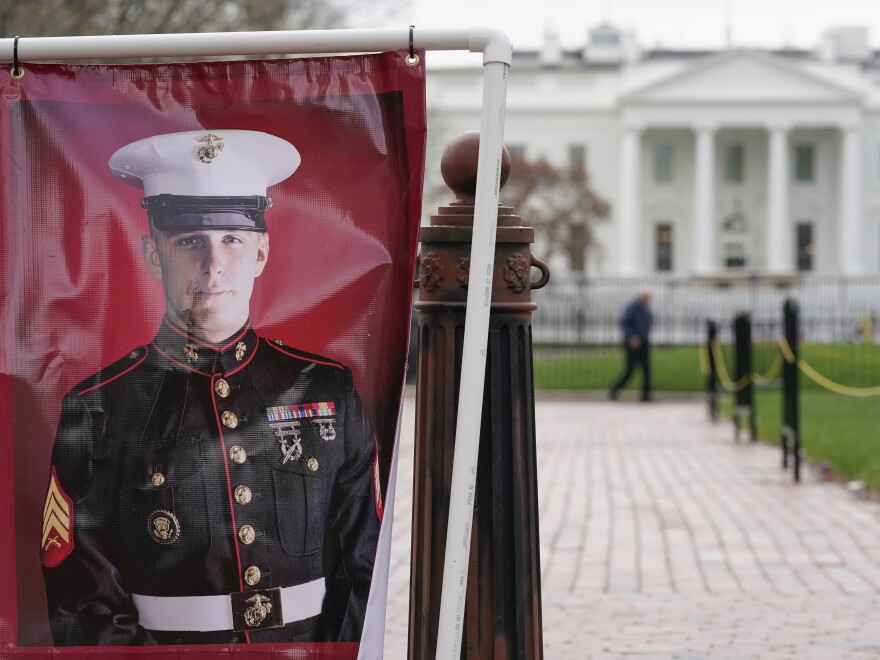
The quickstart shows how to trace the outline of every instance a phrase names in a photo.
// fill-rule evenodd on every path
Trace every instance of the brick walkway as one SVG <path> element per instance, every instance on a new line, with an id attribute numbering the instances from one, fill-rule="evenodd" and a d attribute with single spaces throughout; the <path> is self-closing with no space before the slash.
<path id="1" fill-rule="evenodd" d="M 709 423 L 703 402 L 598 402 L 540 398 L 537 407 L 544 646 L 547 660 L 630 657 L 649 658 L 880 658 L 880 504 L 858 498 L 841 485 L 821 482 L 807 469 L 799 486 L 780 470 L 780 451 L 767 445 L 734 441 L 730 422 Z M 405 658 L 408 609 L 409 551 L 411 522 L 413 401 L 407 398 L 392 549 L 385 658 Z"/>

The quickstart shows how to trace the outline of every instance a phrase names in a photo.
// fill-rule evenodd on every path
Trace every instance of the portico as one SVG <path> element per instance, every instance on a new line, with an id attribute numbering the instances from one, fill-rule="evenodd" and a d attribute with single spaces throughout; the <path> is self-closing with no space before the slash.
<path id="1" fill-rule="evenodd" d="M 621 99 L 620 165 L 618 207 L 618 261 L 620 275 L 648 274 L 656 269 L 651 257 L 653 235 L 658 222 L 673 227 L 675 263 L 673 269 L 684 274 L 711 275 L 739 265 L 735 252 L 742 250 L 742 265 L 751 271 L 779 274 L 794 273 L 804 262 L 796 256 L 797 241 L 810 241 L 808 246 L 827 267 L 849 274 L 864 273 L 864 244 L 863 157 L 861 144 L 862 100 L 859 93 L 781 59 L 753 51 L 731 51 L 699 63 L 628 92 Z M 663 147 L 679 165 L 672 174 L 657 171 Z M 736 135 L 747 135 L 747 143 L 734 142 Z M 739 161 L 739 176 L 730 168 Z"/>

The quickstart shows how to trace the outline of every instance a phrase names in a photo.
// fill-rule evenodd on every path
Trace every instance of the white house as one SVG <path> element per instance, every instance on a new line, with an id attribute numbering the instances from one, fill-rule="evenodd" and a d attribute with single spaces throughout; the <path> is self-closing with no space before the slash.
<path id="1" fill-rule="evenodd" d="M 612 220 L 597 227 L 599 246 L 587 258 L 591 275 L 646 275 L 661 271 L 712 278 L 747 272 L 783 277 L 802 271 L 859 275 L 880 273 L 880 53 L 870 49 L 866 28 L 829 30 L 815 51 L 785 49 L 773 52 L 733 48 L 715 53 L 641 49 L 632 37 L 606 24 L 589 31 L 586 45 L 577 49 L 564 49 L 551 34 L 540 52 L 515 52 L 509 79 L 505 143 L 528 158 L 545 157 L 558 165 L 585 163 L 595 190 L 612 204 Z M 428 74 L 429 164 L 436 164 L 443 146 L 457 133 L 478 128 L 482 68 L 431 69 Z M 439 182 L 439 173 L 428 167 L 428 190 Z"/>

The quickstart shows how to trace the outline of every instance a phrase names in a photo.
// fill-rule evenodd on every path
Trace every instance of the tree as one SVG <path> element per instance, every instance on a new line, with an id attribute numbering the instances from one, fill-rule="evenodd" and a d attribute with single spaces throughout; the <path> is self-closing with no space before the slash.
<path id="1" fill-rule="evenodd" d="M 567 258 L 569 266 L 575 272 L 585 272 L 588 250 L 596 247 L 594 232 L 594 223 L 607 219 L 610 213 L 610 204 L 602 198 L 591 188 L 587 171 L 581 167 L 557 169 L 543 158 L 533 161 L 512 156 L 510 178 L 500 194 L 502 203 L 513 207 L 516 213 L 524 218 L 524 223 L 535 228 L 537 248 L 543 251 L 542 258 L 549 258 L 555 253 L 563 253 Z"/>
<path id="2" fill-rule="evenodd" d="M 357 0 L 41 0 L 37 2 L 22 2 L 18 0 L 0 0 L 0 30 L 3 36 L 66 36 L 112 34 L 137 34 L 323 28 L 348 27 L 349 21 L 359 15 L 364 18 L 363 10 Z M 393 9 L 400 0 L 381 0 L 370 4 L 370 16 Z"/>

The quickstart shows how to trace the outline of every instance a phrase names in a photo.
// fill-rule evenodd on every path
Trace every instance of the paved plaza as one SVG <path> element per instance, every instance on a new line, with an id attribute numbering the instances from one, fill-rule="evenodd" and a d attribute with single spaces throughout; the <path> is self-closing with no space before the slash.
<path id="1" fill-rule="evenodd" d="M 762 443 L 734 442 L 731 422 L 710 423 L 702 400 L 643 403 L 551 398 L 539 393 L 536 407 L 541 548 L 544 648 L 547 660 L 598 658 L 880 658 L 880 503 L 860 497 L 841 484 L 821 481 L 809 468 L 798 486 L 780 467 L 780 450 Z M 414 402 L 410 395 L 405 404 L 391 560 L 385 658 L 406 658 L 410 547 Z"/>

